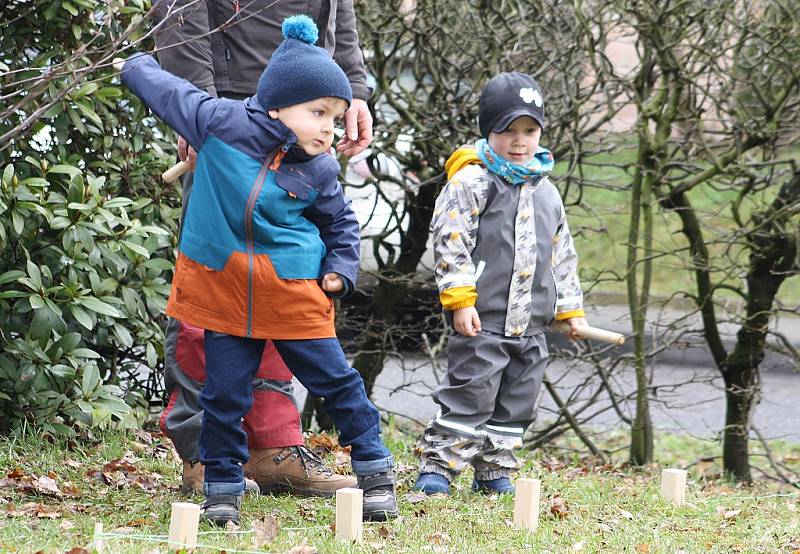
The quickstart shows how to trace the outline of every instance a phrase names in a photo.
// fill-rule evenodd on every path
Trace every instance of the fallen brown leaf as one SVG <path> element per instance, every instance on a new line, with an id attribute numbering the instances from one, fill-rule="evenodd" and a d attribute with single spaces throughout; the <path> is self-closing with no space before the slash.
<path id="1" fill-rule="evenodd" d="M 427 499 L 427 495 L 425 493 L 417 491 L 406 493 L 405 498 L 410 504 L 416 504 L 424 501 Z"/>
<path id="2" fill-rule="evenodd" d="M 554 496 L 549 502 L 549 509 L 550 513 L 561 519 L 566 518 L 569 514 L 569 509 L 566 503 L 561 496 Z"/>
<path id="3" fill-rule="evenodd" d="M 76 546 L 65 552 L 65 554 L 90 554 L 90 551 L 87 550 L 81 547 Z"/>
<path id="4" fill-rule="evenodd" d="M 61 510 L 55 508 L 51 508 L 46 506 L 41 506 L 36 512 L 35 516 L 41 518 L 54 519 L 58 519 L 63 515 Z"/>
<path id="5" fill-rule="evenodd" d="M 58 497 L 62 495 L 54 479 L 48 476 L 41 476 L 32 481 L 32 486 L 35 491 L 41 494 Z"/>
<path id="6" fill-rule="evenodd" d="M 335 437 L 324 432 L 316 434 L 311 434 L 306 436 L 306 445 L 313 451 L 319 454 L 324 455 L 330 452 L 333 452 L 340 449 L 338 441 Z"/>
<path id="7" fill-rule="evenodd" d="M 640 543 L 635 546 L 635 549 L 638 554 L 648 554 L 650 551 L 650 545 L 646 543 Z"/>
<path id="8" fill-rule="evenodd" d="M 562 462 L 555 458 L 552 457 L 541 461 L 540 460 L 540 464 L 546 469 L 550 471 L 557 471 L 565 468 L 566 467 Z"/>
<path id="9" fill-rule="evenodd" d="M 450 542 L 452 540 L 448 534 L 441 532 L 435 532 L 427 537 L 428 542 L 432 544 L 438 545 L 442 545 Z"/>
<path id="10" fill-rule="evenodd" d="M 378 529 L 378 533 L 381 538 L 386 539 L 392 536 L 393 532 L 391 528 L 390 528 L 385 525 L 381 525 Z"/>
<path id="11" fill-rule="evenodd" d="M 135 429 L 132 434 L 140 441 L 146 445 L 152 445 L 154 441 L 153 435 L 146 431 L 141 429 Z"/>
<path id="12" fill-rule="evenodd" d="M 258 520 L 253 523 L 254 539 L 254 545 L 257 547 L 261 547 L 270 544 L 275 539 L 279 532 L 279 527 L 277 518 L 272 515 L 266 515 L 263 520 L 259 521 Z"/>

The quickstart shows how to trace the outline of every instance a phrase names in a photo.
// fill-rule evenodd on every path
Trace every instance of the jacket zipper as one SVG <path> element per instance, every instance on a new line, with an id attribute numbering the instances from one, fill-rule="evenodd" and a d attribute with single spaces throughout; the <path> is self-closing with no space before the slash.
<path id="1" fill-rule="evenodd" d="M 279 155 L 278 163 L 283 157 L 290 145 L 285 145 L 280 149 L 275 151 L 270 154 L 265 161 L 262 166 L 255 182 L 251 189 L 245 209 L 245 220 L 246 242 L 248 258 L 247 312 L 247 318 L 246 337 L 252 337 L 253 287 L 254 249 L 253 216 L 254 208 L 263 186 L 266 177 L 270 169 L 273 169 L 273 163 Z"/>

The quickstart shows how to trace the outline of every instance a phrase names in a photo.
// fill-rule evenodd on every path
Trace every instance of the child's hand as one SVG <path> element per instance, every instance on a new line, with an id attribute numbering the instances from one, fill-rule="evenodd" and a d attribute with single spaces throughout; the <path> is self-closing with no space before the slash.
<path id="1" fill-rule="evenodd" d="M 481 331 L 481 322 L 477 311 L 473 306 L 459 309 L 453 311 L 453 323 L 456 330 L 462 335 L 472 337 L 477 335 L 477 333 Z"/>
<path id="2" fill-rule="evenodd" d="M 344 283 L 342 278 L 339 274 L 335 273 L 326 273 L 322 279 L 321 284 L 321 288 L 325 291 L 335 293 L 342 291 L 344 288 Z"/>
<path id="3" fill-rule="evenodd" d="M 177 146 L 178 154 L 180 161 L 187 161 L 189 165 L 189 170 L 195 170 L 197 154 L 193 147 L 181 136 L 179 136 Z"/>
<path id="4" fill-rule="evenodd" d="M 583 317 L 573 317 L 563 321 L 570 325 L 570 330 L 567 334 L 571 340 L 577 340 L 581 338 L 577 330 L 578 326 L 587 326 L 588 324 L 587 320 Z"/>

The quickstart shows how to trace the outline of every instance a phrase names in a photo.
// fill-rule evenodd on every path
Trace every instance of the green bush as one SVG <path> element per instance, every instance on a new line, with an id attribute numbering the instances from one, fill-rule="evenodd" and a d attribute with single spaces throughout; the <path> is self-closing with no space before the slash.
<path id="1" fill-rule="evenodd" d="M 163 188 L 157 176 L 169 162 L 172 138 L 121 85 L 109 62 L 115 56 L 149 48 L 145 18 L 150 2 L 82 0 L 68 1 L 35 0 L 31 2 L 9 2 L 0 11 L 8 24 L 0 37 L 0 83 L 7 105 L 0 108 L 0 263 L 0 432 L 19 432 L 29 426 L 52 433 L 69 433 L 76 426 L 94 426 L 125 420 L 135 406 L 153 400 L 160 388 L 159 360 L 163 353 L 162 315 L 168 296 L 180 201 L 173 187 Z"/>

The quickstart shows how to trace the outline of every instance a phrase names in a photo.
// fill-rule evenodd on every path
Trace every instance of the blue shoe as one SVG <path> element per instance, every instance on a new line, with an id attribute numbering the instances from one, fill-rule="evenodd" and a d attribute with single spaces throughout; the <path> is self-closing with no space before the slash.
<path id="1" fill-rule="evenodd" d="M 472 492 L 481 492 L 503 494 L 515 494 L 515 488 L 508 477 L 502 477 L 497 479 L 485 481 L 475 479 L 472 484 Z"/>
<path id="2" fill-rule="evenodd" d="M 423 492 L 428 495 L 436 494 L 439 493 L 450 494 L 450 482 L 442 475 L 434 473 L 420 473 L 414 485 L 414 489 Z"/>

